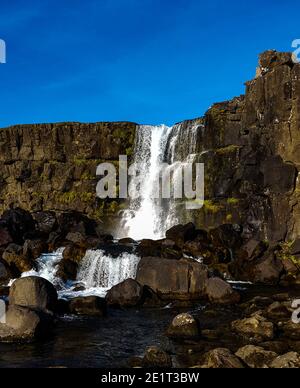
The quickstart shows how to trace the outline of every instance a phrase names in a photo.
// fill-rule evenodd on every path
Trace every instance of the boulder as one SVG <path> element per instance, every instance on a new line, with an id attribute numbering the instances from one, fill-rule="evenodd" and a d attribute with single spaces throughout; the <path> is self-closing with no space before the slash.
<path id="1" fill-rule="evenodd" d="M 197 235 L 196 229 L 194 224 L 190 223 L 186 225 L 179 225 L 175 226 L 166 232 L 166 236 L 168 240 L 173 240 L 179 248 L 183 248 L 185 242 L 193 240 Z"/>
<path id="2" fill-rule="evenodd" d="M 161 252 L 161 244 L 159 241 L 155 241 L 146 239 L 141 241 L 136 250 L 137 254 L 141 257 L 156 257 L 160 256 Z"/>
<path id="3" fill-rule="evenodd" d="M 10 244 L 6 249 L 3 254 L 2 256 L 3 260 L 7 263 L 12 270 L 21 273 L 29 271 L 33 268 L 34 264 L 32 260 L 24 255 L 23 251 L 23 247 L 16 244 Z"/>
<path id="4" fill-rule="evenodd" d="M 281 274 L 283 271 L 283 266 L 281 261 L 277 259 L 272 251 L 264 255 L 260 262 L 254 267 L 254 276 L 253 280 L 255 283 L 273 285 L 277 285 L 279 282 Z"/>
<path id="5" fill-rule="evenodd" d="M 141 304 L 143 299 L 143 287 L 139 283 L 132 279 L 129 279 L 115 286 L 107 293 L 106 298 L 108 305 L 122 307 L 133 307 L 137 306 Z"/>
<path id="6" fill-rule="evenodd" d="M 211 369 L 243 369 L 244 367 L 243 363 L 228 349 L 222 348 L 218 348 L 216 349 L 211 351 L 205 354 L 204 357 L 205 362 L 202 368 Z"/>
<path id="7" fill-rule="evenodd" d="M 87 237 L 85 234 L 78 232 L 71 232 L 67 234 L 66 239 L 66 240 L 71 242 L 75 244 L 76 245 L 85 247 L 85 244 Z"/>
<path id="8" fill-rule="evenodd" d="M 199 323 L 192 315 L 185 313 L 179 315 L 175 317 L 168 329 L 166 333 L 168 337 L 175 338 L 196 338 L 200 336 L 201 332 L 200 328 Z"/>
<path id="9" fill-rule="evenodd" d="M 36 230 L 40 232 L 48 235 L 55 230 L 57 226 L 57 222 L 56 218 L 55 213 L 51 212 L 38 212 L 33 214 L 33 219 L 35 220 L 36 224 Z"/>
<path id="10" fill-rule="evenodd" d="M 84 257 L 86 253 L 86 247 L 79 246 L 73 243 L 66 246 L 63 253 L 63 259 L 66 260 L 72 261 L 76 263 L 80 263 Z"/>
<path id="11" fill-rule="evenodd" d="M 283 303 L 277 302 L 275 302 L 269 306 L 267 310 L 266 315 L 269 319 L 276 320 L 289 319 L 292 315 L 293 311 L 291 308 L 291 304 L 287 302 Z"/>
<path id="12" fill-rule="evenodd" d="M 0 342 L 16 342 L 23 341 L 27 342 L 48 337 L 51 333 L 54 325 L 53 315 L 40 310 L 33 309 L 26 307 L 10 305 L 6 314 L 6 324 L 0 324 Z"/>
<path id="13" fill-rule="evenodd" d="M 201 264 L 193 260 L 187 259 L 175 260 L 171 260 L 153 257 L 142 258 L 139 264 L 136 279 L 141 285 L 150 287 L 155 292 L 163 299 L 168 300 L 189 300 L 201 298 L 205 296 L 205 291 L 208 274 L 207 268 Z"/>
<path id="14" fill-rule="evenodd" d="M 69 308 L 71 313 L 74 314 L 79 315 L 98 316 L 102 317 L 106 315 L 107 307 L 107 305 L 105 299 L 98 297 L 94 296 L 91 296 L 87 297 L 81 297 L 75 298 L 71 300 Z"/>
<path id="15" fill-rule="evenodd" d="M 152 346 L 147 348 L 143 359 L 142 362 L 143 367 L 148 368 L 172 368 L 172 361 L 171 356 L 161 349 L 156 346 Z"/>
<path id="16" fill-rule="evenodd" d="M 233 290 L 231 286 L 231 285 L 219 278 L 212 278 L 207 281 L 206 290 L 206 292 L 210 302 L 212 303 L 221 304 L 235 304 L 240 302 L 240 297 L 239 293 Z"/>
<path id="17" fill-rule="evenodd" d="M 267 351 L 263 348 L 251 345 L 249 345 L 240 349 L 236 352 L 236 356 L 240 358 L 247 365 L 251 368 L 260 369 L 265 368 L 269 368 L 270 365 L 275 358 L 279 355 L 275 353 L 270 351 Z"/>
<path id="18" fill-rule="evenodd" d="M 49 311 L 54 311 L 56 307 L 57 299 L 57 293 L 54 287 L 50 282 L 45 279 L 38 277 L 27 277 L 16 280 L 12 285 L 10 291 L 9 298 L 10 306 L 15 305 Z"/>
<path id="19" fill-rule="evenodd" d="M 270 367 L 274 369 L 296 369 L 300 368 L 300 355 L 295 352 L 291 352 L 284 355 L 278 357 L 271 363 Z"/>
<path id="20" fill-rule="evenodd" d="M 34 235 L 36 233 L 35 224 L 31 214 L 28 212 L 19 208 L 15 209 L 11 209 L 4 212 L 1 218 L 0 226 L 4 227 L 8 230 L 10 235 L 12 238 L 14 243 L 22 245 L 24 241 L 30 234 Z"/>
<path id="21" fill-rule="evenodd" d="M 23 247 L 23 256 L 32 261 L 34 261 L 40 257 L 43 254 L 48 252 L 48 245 L 45 241 L 38 239 L 36 240 L 26 240 Z"/>
<path id="22" fill-rule="evenodd" d="M 242 337 L 248 339 L 253 339 L 256 341 L 261 342 L 271 340 L 274 338 L 274 324 L 258 314 L 255 314 L 249 318 L 245 318 L 245 319 L 232 322 L 231 326 L 233 331 Z"/>
<path id="23" fill-rule="evenodd" d="M 292 313 L 290 313 L 290 320 L 289 320 L 282 325 L 281 329 L 283 330 L 284 336 L 292 340 L 296 341 L 300 341 L 300 324 L 298 323 L 294 323 L 292 320 Z"/>
<path id="24" fill-rule="evenodd" d="M 76 262 L 69 259 L 64 259 L 60 261 L 58 265 L 57 276 L 63 280 L 65 282 L 69 280 L 75 281 L 77 277 L 78 269 L 78 265 Z"/>

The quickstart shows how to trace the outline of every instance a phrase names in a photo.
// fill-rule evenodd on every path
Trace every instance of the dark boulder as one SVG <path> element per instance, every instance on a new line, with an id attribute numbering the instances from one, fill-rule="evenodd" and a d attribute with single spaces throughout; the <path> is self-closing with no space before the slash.
<path id="1" fill-rule="evenodd" d="M 143 287 L 139 283 L 132 279 L 129 279 L 115 286 L 107 293 L 106 298 L 108 305 L 119 307 L 133 307 L 137 306 L 141 304 L 143 299 Z"/>
<path id="2" fill-rule="evenodd" d="M 36 223 L 36 229 L 41 233 L 48 235 L 56 229 L 58 225 L 57 224 L 55 213 L 51 212 L 38 212 L 33 214 L 33 217 Z"/>
<path id="3" fill-rule="evenodd" d="M 222 348 L 218 348 L 209 352 L 204 355 L 204 363 L 201 367 L 201 368 L 206 369 L 241 369 L 245 368 L 245 367 L 241 360 L 236 356 L 228 349 Z"/>
<path id="4" fill-rule="evenodd" d="M 137 276 L 137 280 L 141 285 L 150 287 L 155 292 L 163 299 L 168 300 L 178 299 L 181 300 L 189 300 L 202 298 L 205 294 L 205 289 L 208 276 L 208 272 L 205 266 L 193 260 L 188 259 L 174 260 L 170 260 L 154 257 L 142 258 L 138 267 Z"/>
<path id="5" fill-rule="evenodd" d="M 152 346 L 147 348 L 143 359 L 142 362 L 143 367 L 148 368 L 172 368 L 172 361 L 171 356 L 161 349 L 156 346 Z"/>
<path id="6" fill-rule="evenodd" d="M 161 254 L 161 242 L 152 240 L 142 240 L 138 246 L 136 250 L 136 252 L 139 256 L 144 257 L 159 257 Z"/>
<path id="7" fill-rule="evenodd" d="M 20 274 L 24 272 L 30 271 L 33 268 L 34 264 L 33 260 L 32 260 L 25 255 L 24 256 L 23 247 L 16 244 L 10 244 L 6 249 L 3 254 L 2 257 L 3 259 L 8 265 L 13 272 Z"/>
<path id="8" fill-rule="evenodd" d="M 255 369 L 264 369 L 269 368 L 270 365 L 273 361 L 279 355 L 274 352 L 268 351 L 267 352 L 264 348 L 251 345 L 249 345 L 239 349 L 236 353 L 236 356 L 240 358 L 248 367 Z"/>
<path id="9" fill-rule="evenodd" d="M 36 240 L 26 240 L 24 245 L 23 248 L 23 255 L 28 259 L 34 261 L 40 257 L 43 254 L 48 252 L 48 245 L 45 241 L 38 239 Z"/>
<path id="10" fill-rule="evenodd" d="M 7 284 L 7 283 L 11 277 L 11 273 L 9 269 L 7 264 L 4 262 L 0 260 L 0 285 L 3 284 Z"/>
<path id="11" fill-rule="evenodd" d="M 7 229 L 12 238 L 14 243 L 19 244 L 23 244 L 24 240 L 32 235 L 36 233 L 35 227 L 35 223 L 30 213 L 18 208 L 19 209 L 7 210 L 2 216 L 0 222 L 0 227 L 3 227 Z"/>
<path id="12" fill-rule="evenodd" d="M 0 227 L 0 247 L 5 247 L 9 245 L 11 243 L 13 243 L 13 239 L 9 232 L 7 228 Z"/>
<path id="13" fill-rule="evenodd" d="M 45 279 L 37 277 L 28 277 L 26 278 L 17 279 L 12 285 L 10 290 L 9 299 L 10 306 L 15 305 L 31 308 L 49 311 L 54 311 L 56 307 L 57 299 L 57 293 L 54 287 L 50 282 Z"/>
<path id="14" fill-rule="evenodd" d="M 166 232 L 166 238 L 175 242 L 178 247 L 183 248 L 185 242 L 193 240 L 197 235 L 196 228 L 194 224 L 190 223 L 186 225 L 179 225 L 175 226 Z"/>
<path id="15" fill-rule="evenodd" d="M 234 304 L 239 303 L 241 298 L 240 297 L 239 293 L 233 290 L 231 286 L 231 285 L 219 278 L 212 278 L 207 281 L 206 292 L 210 302 L 213 303 L 226 305 L 224 304 Z"/>
<path id="16" fill-rule="evenodd" d="M 94 316 L 98 316 L 102 317 L 106 315 L 107 307 L 107 305 L 105 299 L 98 297 L 94 296 L 91 296 L 87 297 L 80 297 L 72 299 L 69 306 L 70 311 L 72 314 L 81 315 Z"/>
<path id="17" fill-rule="evenodd" d="M 64 259 L 60 261 L 58 265 L 57 276 L 63 280 L 65 282 L 69 280 L 75 281 L 77 277 L 78 269 L 78 263 L 69 259 Z"/>

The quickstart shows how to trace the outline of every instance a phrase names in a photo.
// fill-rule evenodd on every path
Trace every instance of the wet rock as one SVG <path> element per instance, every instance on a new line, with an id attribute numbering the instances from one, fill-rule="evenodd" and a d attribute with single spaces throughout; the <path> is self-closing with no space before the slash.
<path id="1" fill-rule="evenodd" d="M 279 355 L 287 353 L 290 349 L 289 346 L 285 340 L 283 341 L 269 341 L 261 343 L 260 346 L 266 350 L 271 352 L 279 354 Z"/>
<path id="2" fill-rule="evenodd" d="M 161 243 L 158 241 L 148 240 L 144 239 L 146 240 L 142 240 L 138 246 L 136 251 L 139 256 L 144 257 L 156 257 L 160 256 L 161 252 Z"/>
<path id="3" fill-rule="evenodd" d="M 37 339 L 47 338 L 52 332 L 54 324 L 53 315 L 50 314 L 43 311 L 21 306 L 10 305 L 6 314 L 6 324 L 0 324 L 0 342 L 19 342 L 21 341 L 30 342 Z"/>
<path id="4" fill-rule="evenodd" d="M 253 280 L 255 283 L 273 285 L 277 285 L 279 282 L 281 274 L 283 270 L 283 266 L 280 260 L 276 258 L 273 252 L 268 252 L 254 268 L 254 276 Z"/>
<path id="5" fill-rule="evenodd" d="M 238 334 L 242 337 L 248 339 L 253 339 L 260 342 L 274 339 L 274 324 L 266 319 L 260 315 L 255 314 L 249 318 L 232 322 L 231 326 L 233 331 Z"/>
<path id="6" fill-rule="evenodd" d="M 49 311 L 54 311 L 56 307 L 57 299 L 57 293 L 54 287 L 50 282 L 45 279 L 37 277 L 28 277 L 16 280 L 12 285 L 10 289 L 9 300 L 10 306 L 15 305 Z"/>
<path id="7" fill-rule="evenodd" d="M 64 250 L 63 255 L 63 259 L 66 260 L 72 261 L 76 263 L 80 263 L 84 257 L 86 253 L 86 247 L 79 246 L 75 244 L 68 244 Z"/>
<path id="8" fill-rule="evenodd" d="M 71 232 L 67 234 L 66 239 L 66 240 L 71 242 L 76 245 L 81 247 L 85 247 L 85 242 L 86 244 L 87 237 L 85 234 L 78 232 Z"/>
<path id="9" fill-rule="evenodd" d="M 141 304 L 143 299 L 143 287 L 139 283 L 132 279 L 128 279 L 112 288 L 106 295 L 106 300 L 108 305 L 120 307 L 133 307 L 137 306 Z"/>
<path id="10" fill-rule="evenodd" d="M 26 240 L 24 245 L 23 248 L 23 256 L 32 261 L 34 261 L 39 258 L 42 254 L 44 254 L 48 252 L 48 244 L 44 241 L 39 239 L 37 240 Z"/>
<path id="11" fill-rule="evenodd" d="M 0 225 L 5 227 L 9 232 L 9 233 L 12 238 L 14 243 L 17 244 L 22 245 L 26 237 L 36 233 L 35 227 L 35 223 L 30 213 L 18 208 L 16 209 L 11 209 L 4 212 L 1 218 Z"/>
<path id="12" fill-rule="evenodd" d="M 278 320 L 287 319 L 291 317 L 292 315 L 293 310 L 291 308 L 291 304 L 287 303 L 274 302 L 273 304 L 269 306 L 267 310 L 266 315 L 269 319 Z"/>
<path id="13" fill-rule="evenodd" d="M 26 272 L 31 270 L 33 267 L 33 261 L 31 260 L 23 254 L 23 247 L 15 244 L 10 244 L 6 249 L 3 254 L 2 257 L 3 259 L 13 271 L 20 273 Z"/>
<path id="14" fill-rule="evenodd" d="M 205 361 L 203 366 L 202 367 L 202 368 L 211 369 L 243 369 L 244 367 L 243 363 L 228 349 L 222 348 L 218 348 L 207 353 L 204 357 Z"/>
<path id="15" fill-rule="evenodd" d="M 136 241 L 130 238 L 124 238 L 119 240 L 119 244 L 124 245 L 136 245 L 137 243 Z"/>
<path id="16" fill-rule="evenodd" d="M 199 323 L 192 315 L 185 313 L 177 316 L 176 316 L 167 330 L 166 335 L 172 338 L 195 338 L 199 337 L 201 333 Z"/>
<path id="17" fill-rule="evenodd" d="M 205 290 L 208 274 L 206 267 L 196 261 L 187 259 L 175 260 L 170 260 L 154 257 L 142 258 L 138 267 L 136 280 L 142 285 L 146 285 L 156 292 L 160 298 L 167 300 L 187 300 L 198 299 L 205 296 Z"/>
<path id="18" fill-rule="evenodd" d="M 236 250 L 240 248 L 242 244 L 242 239 L 241 234 L 242 230 L 239 226 L 235 225 L 227 224 L 223 224 L 217 228 L 210 231 L 209 233 L 209 237 L 214 247 L 227 248 L 231 250 Z"/>
<path id="19" fill-rule="evenodd" d="M 292 320 L 292 312 L 290 315 L 290 320 L 284 323 L 281 328 L 283 330 L 284 334 L 284 336 L 292 340 L 300 340 L 300 324 L 296 323 L 295 324 Z"/>
<path id="20" fill-rule="evenodd" d="M 147 368 L 172 368 L 172 360 L 169 354 L 168 354 L 163 350 L 159 348 L 156 346 L 152 346 L 147 348 L 142 362 L 143 366 Z"/>
<path id="21" fill-rule="evenodd" d="M 36 223 L 36 227 L 37 231 L 38 231 L 47 235 L 48 235 L 55 230 L 57 226 L 57 222 L 56 217 L 54 212 L 38 212 L 33 214 L 33 217 Z"/>
<path id="22" fill-rule="evenodd" d="M 65 282 L 69 280 L 75 281 L 77 277 L 78 267 L 78 263 L 69 259 L 64 259 L 60 261 L 58 265 L 57 276 L 63 280 Z"/>
<path id="23" fill-rule="evenodd" d="M 88 297 L 80 297 L 72 299 L 69 306 L 71 314 L 82 315 L 94 316 L 98 316 L 102 317 L 106 315 L 107 307 L 107 305 L 105 299 L 98 297 L 94 296 L 90 296 Z"/>
<path id="24" fill-rule="evenodd" d="M 197 235 L 196 229 L 194 224 L 190 223 L 186 225 L 179 225 L 175 226 L 166 232 L 166 236 L 168 240 L 173 240 L 179 248 L 183 248 L 185 242 L 193 240 Z"/>
<path id="25" fill-rule="evenodd" d="M 270 367 L 274 369 L 293 369 L 300 368 L 300 355 L 295 352 L 291 352 L 284 355 L 278 357 L 271 363 Z"/>
<path id="26" fill-rule="evenodd" d="M 207 281 L 206 291 L 209 299 L 211 303 L 222 304 L 235 304 L 240 302 L 240 296 L 238 292 L 234 291 L 230 285 L 226 282 L 219 278 L 212 278 Z"/>
<path id="27" fill-rule="evenodd" d="M 270 365 L 275 358 L 279 355 L 273 352 L 264 350 L 264 348 L 251 345 L 249 345 L 239 349 L 236 353 L 236 356 L 240 358 L 247 365 L 251 368 L 269 368 Z"/>

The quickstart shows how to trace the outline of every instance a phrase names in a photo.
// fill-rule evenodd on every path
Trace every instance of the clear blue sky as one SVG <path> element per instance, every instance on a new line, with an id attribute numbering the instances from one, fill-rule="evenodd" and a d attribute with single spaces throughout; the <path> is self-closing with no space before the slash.
<path id="1" fill-rule="evenodd" d="M 150 124 L 171 124 L 186 119 L 201 116 L 212 103 L 228 99 L 245 91 L 243 83 L 254 77 L 258 53 L 271 48 L 290 51 L 292 39 L 300 38 L 299 0 L 232 1 L 218 0 L 203 1 L 195 0 L 22 0 L 5 1 L 0 1 L 0 37 L 7 42 L 7 65 L 0 64 L 0 127 L 18 123 L 54 122 L 61 121 L 115 121 L 126 120 Z"/>

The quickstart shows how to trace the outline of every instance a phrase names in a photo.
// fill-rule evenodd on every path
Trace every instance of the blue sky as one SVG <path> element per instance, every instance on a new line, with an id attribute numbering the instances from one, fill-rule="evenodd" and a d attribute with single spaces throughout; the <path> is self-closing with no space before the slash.
<path id="1" fill-rule="evenodd" d="M 300 37 L 299 18 L 300 5 L 298 0 L 233 1 L 167 0 L 16 0 L 10 2 L 1 0 L 0 5 L 0 38 L 5 40 L 7 45 L 7 64 L 0 64 L 0 127 L 21 123 L 72 121 L 94 122 L 127 120 L 147 124 L 171 124 L 186 119 L 201 116 L 212 103 L 229 99 L 244 92 L 244 82 L 254 77 L 258 53 L 271 48 L 287 51 L 291 51 L 291 41 Z"/>

